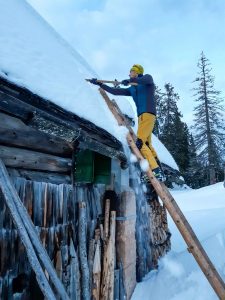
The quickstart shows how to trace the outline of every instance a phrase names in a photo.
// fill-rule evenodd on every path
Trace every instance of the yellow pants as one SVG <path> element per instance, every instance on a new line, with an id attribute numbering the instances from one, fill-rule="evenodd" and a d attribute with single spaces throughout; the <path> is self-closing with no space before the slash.
<path id="1" fill-rule="evenodd" d="M 142 113 L 138 118 L 138 128 L 137 137 L 142 140 L 143 144 L 143 145 L 140 151 L 141 151 L 142 155 L 147 159 L 152 170 L 158 167 L 159 167 L 157 163 L 155 158 L 157 158 L 157 154 L 152 145 L 151 140 L 152 133 L 154 126 L 156 118 L 154 114 L 148 113 Z M 144 143 L 148 142 L 149 146 L 148 146 Z"/>

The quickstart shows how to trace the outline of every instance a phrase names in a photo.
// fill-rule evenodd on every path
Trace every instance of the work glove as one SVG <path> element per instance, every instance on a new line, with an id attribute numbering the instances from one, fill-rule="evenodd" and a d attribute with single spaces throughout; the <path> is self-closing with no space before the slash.
<path id="1" fill-rule="evenodd" d="M 122 85 L 127 86 L 129 85 L 130 81 L 131 80 L 126 79 L 124 80 L 122 80 L 121 83 Z"/>
<path id="2" fill-rule="evenodd" d="M 97 78 L 92 78 L 89 82 L 95 85 L 97 85 L 101 86 L 102 84 L 102 83 L 97 81 Z"/>

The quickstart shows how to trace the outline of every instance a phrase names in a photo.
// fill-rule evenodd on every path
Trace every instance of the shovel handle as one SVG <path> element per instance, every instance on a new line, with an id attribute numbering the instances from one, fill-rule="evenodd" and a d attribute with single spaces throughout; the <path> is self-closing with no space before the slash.
<path id="1" fill-rule="evenodd" d="M 97 82 L 102 83 L 108 83 L 112 84 L 116 86 L 120 85 L 122 82 L 121 81 L 113 80 L 115 81 L 111 80 L 97 80 Z M 129 85 L 139 85 L 136 83 L 129 83 Z M 84 79 L 89 82 L 92 80 L 90 79 Z"/>

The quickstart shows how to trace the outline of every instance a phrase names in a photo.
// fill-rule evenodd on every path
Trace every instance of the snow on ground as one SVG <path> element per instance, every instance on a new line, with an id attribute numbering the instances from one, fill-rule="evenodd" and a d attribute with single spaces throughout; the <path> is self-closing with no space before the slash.
<path id="1" fill-rule="evenodd" d="M 172 235 L 172 249 L 164 258 L 160 260 L 159 267 L 157 271 L 150 272 L 146 277 L 143 282 L 139 283 L 136 288 L 131 300 L 214 300 L 218 299 L 214 291 L 208 282 L 191 254 L 188 252 L 181 236 L 173 221 L 169 217 L 169 225 Z M 222 182 L 214 185 L 195 190 L 177 191 L 171 191 L 178 204 L 186 217 L 213 263 L 214 263 L 217 270 L 225 281 L 225 189 Z"/>

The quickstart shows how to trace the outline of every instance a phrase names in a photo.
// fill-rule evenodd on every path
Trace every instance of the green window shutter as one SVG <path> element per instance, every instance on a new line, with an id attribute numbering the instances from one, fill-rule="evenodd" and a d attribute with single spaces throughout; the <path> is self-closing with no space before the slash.
<path id="1" fill-rule="evenodd" d="M 110 184 L 111 178 L 111 159 L 98 153 L 95 153 L 94 166 L 94 183 L 97 183 Z"/>
<path id="2" fill-rule="evenodd" d="M 94 179 L 94 154 L 92 151 L 88 150 L 83 150 L 78 152 L 76 162 L 76 166 L 75 181 L 81 183 L 79 182 L 86 183 L 93 183 Z"/>
<path id="3" fill-rule="evenodd" d="M 110 184 L 111 174 L 111 158 L 89 150 L 83 150 L 78 152 L 76 162 L 76 166 L 75 181 L 79 183 L 95 183 Z"/>

